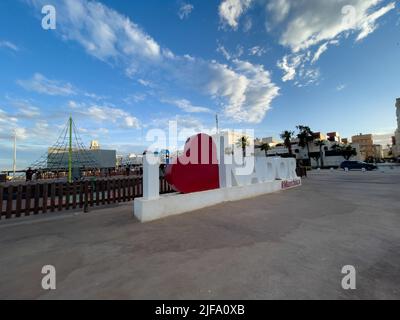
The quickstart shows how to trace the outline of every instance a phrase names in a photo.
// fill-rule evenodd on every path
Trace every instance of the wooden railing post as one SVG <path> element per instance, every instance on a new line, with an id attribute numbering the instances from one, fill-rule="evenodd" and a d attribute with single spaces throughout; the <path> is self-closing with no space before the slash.
<path id="1" fill-rule="evenodd" d="M 133 179 L 129 178 L 125 181 L 127 181 L 127 198 L 129 202 L 132 198 L 131 185 L 132 187 L 132 180 Z"/>
<path id="2" fill-rule="evenodd" d="M 7 206 L 6 207 L 6 219 L 10 219 L 12 217 L 13 201 L 13 189 L 14 189 L 13 185 L 10 185 L 8 188 Z"/>
<path id="3" fill-rule="evenodd" d="M 90 181 L 89 196 L 90 203 L 90 207 L 93 207 L 94 205 L 94 185 L 93 181 Z"/>
<path id="4" fill-rule="evenodd" d="M 84 212 L 87 212 L 88 211 L 89 201 L 89 183 L 86 179 L 86 181 L 84 181 Z"/>
<path id="5" fill-rule="evenodd" d="M 116 203 L 117 201 L 117 180 L 115 179 L 113 179 L 113 202 Z"/>
<path id="6" fill-rule="evenodd" d="M 81 181 L 79 183 L 79 208 L 83 208 L 84 206 L 84 183 L 85 182 Z"/>
<path id="7" fill-rule="evenodd" d="M 123 197 L 122 201 L 125 202 L 127 201 L 127 196 L 126 198 L 127 193 L 126 188 L 128 179 L 127 178 L 123 178 L 122 181 L 122 197 Z"/>
<path id="8" fill-rule="evenodd" d="M 42 209 L 42 213 L 47 213 L 48 201 L 48 185 L 49 184 L 45 183 L 43 185 L 43 192 Z"/>
<path id="9" fill-rule="evenodd" d="M 40 197 L 39 199 L 40 193 L 40 185 L 38 182 L 35 186 L 34 191 L 34 213 L 36 216 L 39 212 L 39 203 Z"/>
<path id="10" fill-rule="evenodd" d="M 70 208 L 71 189 L 71 183 L 67 182 L 65 185 L 65 206 L 66 210 L 69 210 Z"/>
<path id="11" fill-rule="evenodd" d="M 110 180 L 107 180 L 107 204 L 110 204 L 111 202 L 111 184 Z"/>
<path id="12" fill-rule="evenodd" d="M 25 202 L 25 216 L 29 216 L 30 215 L 31 207 L 31 185 L 29 184 L 26 185 Z"/>
<path id="13" fill-rule="evenodd" d="M 103 180 L 101 180 L 102 197 L 101 201 L 102 199 L 102 204 L 105 205 L 106 203 L 106 196 L 105 198 L 106 191 L 105 193 L 106 189 L 106 182 L 103 178 Z"/>
<path id="14" fill-rule="evenodd" d="M 3 194 L 4 188 L 1 184 L 0 187 L 0 220 L 2 219 L 3 213 Z"/>
<path id="15" fill-rule="evenodd" d="M 56 188 L 56 184 L 53 182 L 51 185 L 51 201 L 50 199 L 51 212 L 54 212 L 55 210 L 55 204 Z"/>
<path id="16" fill-rule="evenodd" d="M 137 178 L 135 178 L 134 185 L 134 198 L 138 197 L 139 195 L 139 179 Z"/>
<path id="17" fill-rule="evenodd" d="M 77 183 L 75 180 L 72 185 L 72 209 L 76 209 L 77 205 Z"/>
<path id="18" fill-rule="evenodd" d="M 96 206 L 99 206 L 100 204 L 100 181 L 96 179 L 95 183 L 96 199 Z"/>
<path id="19" fill-rule="evenodd" d="M 64 187 L 63 183 L 58 183 L 58 211 L 62 211 L 63 207 L 63 205 Z"/>
<path id="20" fill-rule="evenodd" d="M 18 185 L 17 190 L 16 207 L 16 217 L 21 217 L 22 201 L 23 186 L 22 185 Z"/>

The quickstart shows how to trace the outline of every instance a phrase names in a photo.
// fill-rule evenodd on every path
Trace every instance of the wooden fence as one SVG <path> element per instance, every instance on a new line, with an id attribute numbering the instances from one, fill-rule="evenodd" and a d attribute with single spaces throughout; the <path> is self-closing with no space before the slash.
<path id="1" fill-rule="evenodd" d="M 65 210 L 74 210 L 79 208 L 85 210 L 91 207 L 106 205 L 122 202 L 132 201 L 135 197 L 141 197 L 143 193 L 143 187 L 142 178 L 127 178 L 107 179 L 101 179 L 94 181 L 80 181 L 71 183 L 61 182 L 37 182 L 18 185 L 11 185 L 5 186 L 0 184 L 0 219 L 8 219 L 41 214 L 52 212 L 59 212 Z M 160 178 L 160 194 L 174 192 L 164 178 Z"/>

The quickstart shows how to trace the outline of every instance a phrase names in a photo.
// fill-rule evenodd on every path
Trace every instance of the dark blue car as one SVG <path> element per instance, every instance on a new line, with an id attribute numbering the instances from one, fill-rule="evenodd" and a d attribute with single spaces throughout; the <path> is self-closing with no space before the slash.
<path id="1" fill-rule="evenodd" d="M 341 163 L 340 168 L 346 170 L 346 168 L 349 170 L 360 170 L 364 169 L 368 171 L 376 170 L 378 166 L 364 162 L 358 161 L 345 161 Z"/>

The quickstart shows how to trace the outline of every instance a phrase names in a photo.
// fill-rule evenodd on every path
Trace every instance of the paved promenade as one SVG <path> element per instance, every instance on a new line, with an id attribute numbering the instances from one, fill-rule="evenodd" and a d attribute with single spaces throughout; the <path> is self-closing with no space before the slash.
<path id="1" fill-rule="evenodd" d="M 191 213 L 141 225 L 132 217 L 132 204 L 100 209 L 86 214 L 57 214 L 11 221 L 1 221 L 0 226 L 0 298 L 69 299 L 103 298 L 108 299 L 350 299 L 400 299 L 400 172 L 395 170 L 384 172 L 351 172 L 333 171 L 313 172 L 300 188 L 243 201 L 225 204 Z M 41 289 L 42 265 L 55 265 L 57 272 L 57 290 L 49 292 Z M 343 265 L 354 265 L 357 271 L 357 291 L 344 291 L 341 287 Z"/>

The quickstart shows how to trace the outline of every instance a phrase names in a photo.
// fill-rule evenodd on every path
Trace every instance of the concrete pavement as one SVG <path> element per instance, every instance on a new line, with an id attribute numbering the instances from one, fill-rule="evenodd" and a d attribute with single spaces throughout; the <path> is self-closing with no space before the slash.
<path id="1" fill-rule="evenodd" d="M 358 172 L 324 171 L 311 173 L 303 187 L 239 202 L 229 203 L 191 213 L 141 225 L 132 217 L 132 204 L 95 210 L 87 214 L 57 214 L 18 221 L 0 222 L 0 298 L 49 299 L 248 299 L 400 299 L 400 172 Z M 57 272 L 57 288 L 54 292 L 41 289 L 42 265 L 55 265 Z M 357 271 L 357 291 L 344 291 L 341 287 L 343 265 L 354 265 Z"/>

